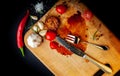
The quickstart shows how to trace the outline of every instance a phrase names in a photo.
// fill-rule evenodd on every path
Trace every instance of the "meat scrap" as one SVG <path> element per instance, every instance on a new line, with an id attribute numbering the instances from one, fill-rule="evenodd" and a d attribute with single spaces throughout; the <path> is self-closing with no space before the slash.
<path id="1" fill-rule="evenodd" d="M 49 16 L 51 17 L 47 17 L 45 21 L 45 24 L 48 30 L 51 30 L 56 31 L 58 28 L 60 24 L 60 22 L 58 18 L 54 16 Z"/>

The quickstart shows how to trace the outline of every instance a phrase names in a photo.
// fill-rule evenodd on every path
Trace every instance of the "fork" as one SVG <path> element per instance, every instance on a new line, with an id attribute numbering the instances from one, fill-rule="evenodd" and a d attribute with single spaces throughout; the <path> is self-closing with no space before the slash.
<path id="1" fill-rule="evenodd" d="M 75 36 L 71 34 L 68 34 L 66 38 L 64 39 L 67 41 L 74 44 L 77 44 L 81 42 L 86 43 L 93 45 L 98 48 L 104 50 L 108 50 L 109 48 L 109 47 L 105 45 L 101 45 L 93 43 L 86 41 L 81 40 L 80 37 Z"/>

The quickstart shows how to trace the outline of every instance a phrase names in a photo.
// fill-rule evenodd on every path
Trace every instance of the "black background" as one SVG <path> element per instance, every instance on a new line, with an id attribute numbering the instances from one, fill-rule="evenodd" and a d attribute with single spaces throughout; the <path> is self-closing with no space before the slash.
<path id="1" fill-rule="evenodd" d="M 1 41 L 1 50 L 0 54 L 1 58 L 0 62 L 2 63 L 1 68 L 3 75 L 26 75 L 43 76 L 53 76 L 53 74 L 40 62 L 39 61 L 36 57 L 34 57 L 30 51 L 25 48 L 25 57 L 22 57 L 20 52 L 16 45 L 16 30 L 18 26 L 19 20 L 22 18 L 23 14 L 24 10 L 25 12 L 26 7 L 28 7 L 30 3 L 34 2 L 36 0 L 12 0 L 12 2 L 10 1 L 4 1 L 0 3 L 0 7 L 1 11 L 0 15 L 1 19 L 0 18 L 1 25 L 0 23 L 1 28 L 0 32 L 1 36 L 0 37 L 2 38 Z M 120 11 L 119 13 L 120 7 L 119 9 L 120 5 L 119 3 L 117 0 L 111 1 L 99 0 L 82 0 L 82 2 L 86 4 L 96 16 L 113 32 L 118 39 L 120 39 L 120 33 L 119 28 L 120 24 Z"/>

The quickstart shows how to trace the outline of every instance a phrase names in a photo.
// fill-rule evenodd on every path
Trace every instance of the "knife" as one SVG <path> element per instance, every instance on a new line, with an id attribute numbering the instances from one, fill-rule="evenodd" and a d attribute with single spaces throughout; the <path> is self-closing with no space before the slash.
<path id="1" fill-rule="evenodd" d="M 68 49 L 77 55 L 82 57 L 88 60 L 97 66 L 102 70 L 107 73 L 112 73 L 112 69 L 105 65 L 97 61 L 86 54 L 86 53 L 79 49 L 73 46 L 60 37 L 58 35 L 56 38 L 58 42 L 62 45 L 67 49 Z"/>

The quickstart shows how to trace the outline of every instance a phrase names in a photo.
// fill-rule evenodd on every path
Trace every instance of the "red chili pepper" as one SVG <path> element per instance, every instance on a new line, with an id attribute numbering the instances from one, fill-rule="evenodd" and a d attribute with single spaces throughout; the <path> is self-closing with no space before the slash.
<path id="1" fill-rule="evenodd" d="M 27 10 L 27 12 L 20 22 L 17 30 L 17 45 L 21 52 L 24 57 L 24 53 L 23 46 L 24 46 L 23 39 L 23 31 L 26 23 L 29 16 L 29 10 Z"/>

